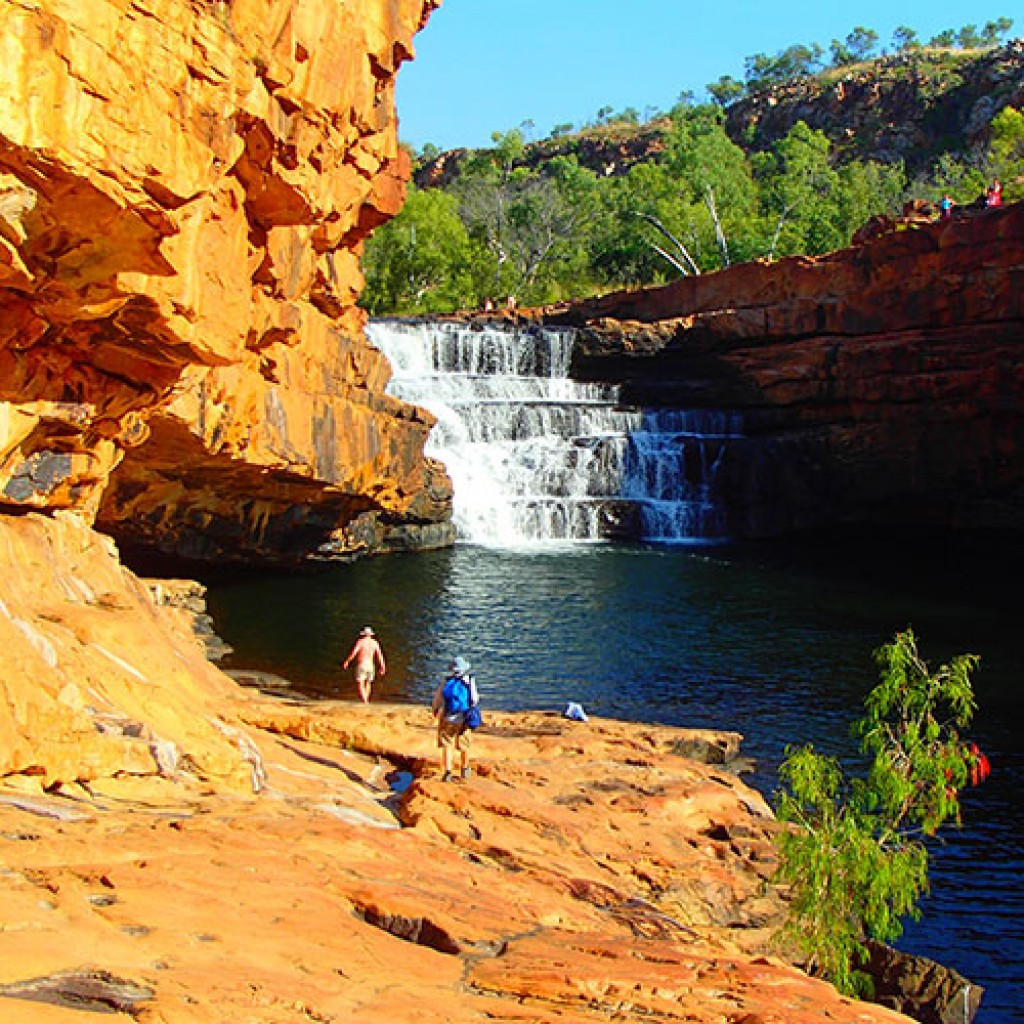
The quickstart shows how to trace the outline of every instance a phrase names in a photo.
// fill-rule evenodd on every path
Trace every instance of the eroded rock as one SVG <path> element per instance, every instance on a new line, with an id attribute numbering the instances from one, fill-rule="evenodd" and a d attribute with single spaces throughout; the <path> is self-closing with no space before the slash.
<path id="1" fill-rule="evenodd" d="M 0 12 L 6 71 L 0 145 L 0 509 L 77 510 L 129 545 L 197 559 L 296 562 L 310 556 L 334 558 L 388 548 L 392 529 L 401 548 L 452 543 L 447 475 L 421 455 L 431 417 L 382 394 L 391 368 L 363 337 L 364 314 L 354 305 L 363 282 L 358 261 L 366 234 L 400 209 L 409 166 L 395 136 L 394 77 L 437 0 L 359 1 L 342 6 L 305 0 L 239 0 L 184 5 L 152 0 L 137 5 L 91 0 L 80 4 L 4 5 Z"/>

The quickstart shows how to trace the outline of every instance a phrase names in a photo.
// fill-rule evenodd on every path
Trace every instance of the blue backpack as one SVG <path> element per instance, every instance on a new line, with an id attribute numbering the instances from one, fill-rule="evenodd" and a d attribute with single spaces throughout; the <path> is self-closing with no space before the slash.
<path id="1" fill-rule="evenodd" d="M 468 681 L 459 676 L 453 676 L 446 681 L 442 693 L 446 715 L 453 719 L 462 715 L 469 709 L 471 704 L 470 689 Z"/>

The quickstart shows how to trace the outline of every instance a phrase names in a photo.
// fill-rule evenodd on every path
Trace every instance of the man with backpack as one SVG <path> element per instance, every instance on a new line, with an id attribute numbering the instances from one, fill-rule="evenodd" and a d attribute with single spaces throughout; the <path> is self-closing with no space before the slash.
<path id="1" fill-rule="evenodd" d="M 432 710 L 437 719 L 437 742 L 440 749 L 443 772 L 442 780 L 446 782 L 452 781 L 454 752 L 458 751 L 460 755 L 460 776 L 463 780 L 469 776 L 469 747 L 473 724 L 473 711 L 480 702 L 475 679 L 470 673 L 470 665 L 463 657 L 457 656 L 451 660 L 447 677 L 438 687 L 433 697 Z"/>

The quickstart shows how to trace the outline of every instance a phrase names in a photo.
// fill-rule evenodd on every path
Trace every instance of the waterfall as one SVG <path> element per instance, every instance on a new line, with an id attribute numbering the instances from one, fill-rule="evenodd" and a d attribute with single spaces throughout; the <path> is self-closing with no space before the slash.
<path id="1" fill-rule="evenodd" d="M 743 437 L 743 423 L 740 414 L 710 410 L 682 410 L 660 409 L 644 411 L 640 427 L 631 433 L 625 468 L 624 497 L 639 503 L 641 510 L 640 536 L 647 542 L 670 544 L 721 544 L 730 541 L 728 508 L 720 496 L 719 477 L 731 443 Z"/>
<path id="2" fill-rule="evenodd" d="M 425 453 L 445 463 L 454 485 L 453 519 L 459 539 L 488 546 L 522 546 L 555 541 L 599 541 L 616 525 L 615 504 L 620 504 L 628 430 L 639 423 L 639 414 L 617 408 L 617 388 L 578 384 L 568 377 L 573 338 L 571 331 L 531 327 L 480 327 L 448 322 L 373 321 L 366 329 L 371 342 L 389 359 L 394 373 L 386 391 L 394 396 L 427 409 L 437 417 Z"/>
<path id="3" fill-rule="evenodd" d="M 368 324 L 367 337 L 390 361 L 393 372 L 387 393 L 427 409 L 438 419 L 424 452 L 444 463 L 454 484 L 453 519 L 459 539 L 491 547 L 516 547 L 555 542 L 599 541 L 612 537 L 674 544 L 723 542 L 728 539 L 725 508 L 716 500 L 714 482 L 729 439 L 739 437 L 742 424 L 735 414 L 665 410 L 643 412 L 621 408 L 615 386 L 574 383 L 568 376 L 574 333 L 569 329 L 469 325 L 452 322 L 412 322 L 380 320 Z"/>

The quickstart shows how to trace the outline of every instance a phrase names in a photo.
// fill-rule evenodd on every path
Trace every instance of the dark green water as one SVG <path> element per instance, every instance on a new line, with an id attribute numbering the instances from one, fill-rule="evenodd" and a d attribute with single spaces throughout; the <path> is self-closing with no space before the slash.
<path id="1" fill-rule="evenodd" d="M 930 665 L 968 651 L 983 657 L 974 681 L 979 704 L 973 735 L 994 762 L 989 783 L 964 795 L 964 829 L 952 833 L 932 854 L 933 896 L 900 945 L 947 963 L 987 989 L 978 1024 L 1024 1023 L 1024 785 L 1024 737 L 1024 647 L 1018 591 L 1020 560 L 1003 553 L 892 549 L 847 544 L 813 552 L 708 553 L 604 546 L 508 551 L 462 546 L 446 551 L 371 560 L 311 576 L 262 576 L 213 584 L 208 598 L 219 632 L 236 650 L 229 664 L 279 673 L 310 695 L 355 699 L 354 683 L 338 667 L 362 624 L 375 626 L 389 660 L 389 673 L 374 687 L 377 700 L 426 703 L 452 653 L 461 653 L 473 662 L 486 707 L 561 709 L 569 699 L 600 715 L 661 723 L 739 730 L 759 769 L 751 781 L 769 795 L 785 744 L 812 741 L 820 749 L 847 755 L 854 751 L 846 730 L 876 678 L 871 651 L 910 625 Z"/>

